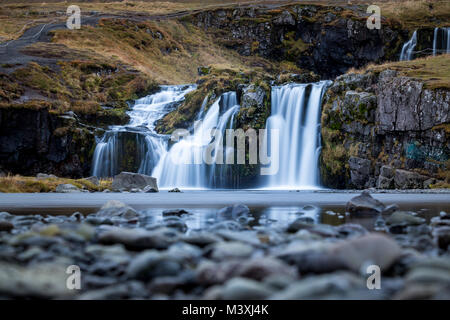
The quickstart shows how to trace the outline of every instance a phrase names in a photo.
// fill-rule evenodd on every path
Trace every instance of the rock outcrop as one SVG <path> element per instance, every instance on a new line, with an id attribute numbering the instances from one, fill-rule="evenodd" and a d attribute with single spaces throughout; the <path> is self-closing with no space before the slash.
<path id="1" fill-rule="evenodd" d="M 122 172 L 115 176 L 112 183 L 112 189 L 118 191 L 129 191 L 136 188 L 142 190 L 147 187 L 151 188 L 156 192 L 158 191 L 157 180 L 156 178 L 147 175 L 135 173 L 127 172 Z"/>
<path id="2" fill-rule="evenodd" d="M 78 120 L 73 115 L 56 115 L 45 108 L 39 109 L 31 109 L 10 107 L 8 108 L 0 108 L 0 166 L 12 173 L 19 173 L 25 175 L 35 175 L 41 172 L 50 172 L 60 176 L 81 177 L 89 175 L 91 159 L 95 144 L 95 137 L 92 131 L 78 124 Z"/>
<path id="3" fill-rule="evenodd" d="M 193 23 L 211 33 L 224 45 L 237 51 L 244 56 L 257 55 L 278 61 L 284 60 L 292 62 L 303 69 L 313 71 L 327 80 L 347 71 L 350 67 L 360 67 L 370 62 L 380 62 L 388 60 L 397 60 L 402 45 L 408 38 L 407 32 L 402 31 L 398 26 L 387 21 L 380 30 L 369 30 L 366 25 L 367 14 L 362 10 L 351 8 L 303 5 L 281 7 L 277 9 L 260 7 L 234 8 L 203 11 L 194 15 L 190 18 Z"/>
<path id="4" fill-rule="evenodd" d="M 450 116 L 449 108 L 450 98 L 448 90 L 436 88 L 428 88 L 422 81 L 399 75 L 394 70 L 385 70 L 378 74 L 371 71 L 364 74 L 347 74 L 337 78 L 326 94 L 323 108 L 322 125 L 323 148 L 321 158 L 321 172 L 323 181 L 326 186 L 340 188 L 364 188 L 375 187 L 385 189 L 397 188 L 402 189 L 428 188 L 432 184 L 448 178 L 448 163 L 450 156 L 450 146 L 448 141 Z"/>

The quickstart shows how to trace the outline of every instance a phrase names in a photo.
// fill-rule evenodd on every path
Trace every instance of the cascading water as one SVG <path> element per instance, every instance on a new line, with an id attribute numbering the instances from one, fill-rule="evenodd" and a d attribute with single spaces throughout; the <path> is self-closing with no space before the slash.
<path id="1" fill-rule="evenodd" d="M 410 40 L 405 43 L 402 48 L 400 57 L 400 61 L 408 61 L 412 59 L 413 59 L 414 48 L 416 47 L 417 43 L 417 29 L 413 34 Z"/>
<path id="2" fill-rule="evenodd" d="M 194 125 L 193 134 L 183 138 L 172 146 L 168 151 L 162 154 L 161 159 L 152 172 L 152 176 L 156 177 L 161 188 L 173 187 L 196 188 L 219 187 L 224 187 L 229 183 L 230 168 L 222 162 L 224 156 L 223 143 L 223 139 L 216 139 L 211 135 L 213 128 L 223 136 L 225 130 L 232 128 L 234 118 L 240 107 L 238 104 L 235 92 L 227 92 L 214 102 L 203 116 L 206 100 L 203 104 L 197 119 L 202 120 Z M 209 151 L 211 156 L 209 161 L 205 161 L 205 156 Z"/>
<path id="3" fill-rule="evenodd" d="M 279 136 L 278 157 L 272 155 L 272 159 L 280 159 L 278 164 L 279 170 L 275 175 L 268 176 L 267 188 L 294 189 L 315 189 L 319 188 L 318 158 L 320 151 L 320 122 L 321 102 L 325 89 L 332 81 L 322 81 L 317 83 L 307 84 L 291 84 L 272 87 L 272 98 L 271 103 L 272 109 L 271 116 L 267 119 L 266 128 L 270 136 L 272 130 L 278 130 Z M 276 152 L 274 146 L 269 146 L 270 153 Z"/>
<path id="4" fill-rule="evenodd" d="M 450 53 L 450 27 L 446 27 L 448 28 L 435 28 L 434 30 L 433 45 L 433 54 L 434 56 L 439 53 Z"/>
<path id="5" fill-rule="evenodd" d="M 130 170 L 134 170 L 140 173 L 150 174 L 153 169 L 159 161 L 161 154 L 167 150 L 167 137 L 156 133 L 154 129 L 156 121 L 172 110 L 177 104 L 183 100 L 185 95 L 197 87 L 194 85 L 185 85 L 183 86 L 161 86 L 161 91 L 155 94 L 136 100 L 132 110 L 128 112 L 130 119 L 129 125 L 123 126 L 114 126 L 110 127 L 97 144 L 94 152 L 92 168 L 92 175 L 100 177 L 110 177 L 123 171 Z"/>
<path id="6" fill-rule="evenodd" d="M 160 188 L 228 188 L 236 185 L 239 178 L 233 170 L 233 165 L 226 164 L 227 155 L 234 155 L 235 149 L 224 144 L 224 137 L 227 129 L 232 129 L 235 118 L 240 109 L 235 92 L 223 93 L 208 109 L 208 97 L 205 98 L 196 117 L 196 121 L 189 130 L 180 131 L 179 139 L 173 143 L 169 143 L 169 136 L 156 134 L 155 129 L 155 121 L 174 109 L 189 91 L 193 90 L 196 86 L 163 86 L 160 92 L 137 100 L 129 113 L 130 121 L 127 126 L 112 126 L 97 144 L 93 160 L 93 175 L 101 177 L 112 176 L 132 166 L 135 171 L 157 177 Z M 273 145 L 269 147 L 272 161 L 279 159 L 278 166 L 279 170 L 273 175 L 267 176 L 266 187 L 284 189 L 315 189 L 319 187 L 318 158 L 320 151 L 320 113 L 323 94 L 330 81 L 322 81 L 317 83 L 307 84 L 292 84 L 272 87 L 272 112 L 266 123 L 267 132 L 278 130 L 280 139 L 278 156 L 272 154 L 275 150 Z"/>

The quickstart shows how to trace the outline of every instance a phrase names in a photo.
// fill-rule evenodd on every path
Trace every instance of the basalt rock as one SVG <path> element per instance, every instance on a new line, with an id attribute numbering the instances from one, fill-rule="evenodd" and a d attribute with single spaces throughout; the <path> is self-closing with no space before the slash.
<path id="1" fill-rule="evenodd" d="M 157 192 L 158 188 L 156 178 L 142 174 L 127 172 L 122 172 L 115 176 L 112 183 L 112 189 L 118 191 L 125 190 L 129 191 L 134 188 L 144 189 L 149 186 L 149 187 Z"/>
<path id="2" fill-rule="evenodd" d="M 206 10 L 193 15 L 190 19 L 195 25 L 214 35 L 221 44 L 238 51 L 243 56 L 257 55 L 278 61 L 283 60 L 291 61 L 301 68 L 307 70 L 312 71 L 327 79 L 332 78 L 347 71 L 350 67 L 360 67 L 370 62 L 379 62 L 396 58 L 401 48 L 401 44 L 409 38 L 407 33 L 390 24 L 385 24 L 381 30 L 369 30 L 366 25 L 366 12 L 351 8 L 345 11 L 338 7 L 327 7 L 304 5 L 284 6 L 278 10 L 251 7 L 235 9 Z"/>
<path id="3" fill-rule="evenodd" d="M 450 97 L 447 89 L 431 88 L 427 87 L 419 80 L 398 75 L 396 71 L 387 69 L 379 73 L 369 71 L 364 74 L 347 74 L 337 77 L 325 94 L 321 121 L 322 141 L 322 152 L 320 158 L 320 168 L 322 181 L 327 187 L 342 188 L 356 188 L 361 189 L 375 187 L 382 189 L 418 189 L 427 188 L 434 183 L 445 180 L 450 152 L 448 136 Z"/>
<path id="4" fill-rule="evenodd" d="M 0 108 L 0 166 L 12 173 L 33 176 L 41 172 L 51 172 L 58 176 L 83 177 L 89 174 L 92 154 L 95 144 L 95 135 L 85 127 L 79 126 L 77 122 L 69 122 L 62 116 L 52 113 L 47 108 L 37 109 L 14 108 Z"/>

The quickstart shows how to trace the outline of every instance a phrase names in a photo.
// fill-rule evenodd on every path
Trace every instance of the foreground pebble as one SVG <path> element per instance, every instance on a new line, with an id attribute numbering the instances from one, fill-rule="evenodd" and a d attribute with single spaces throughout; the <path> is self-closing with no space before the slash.
<path id="1" fill-rule="evenodd" d="M 77 212 L 69 216 L 55 216 L 39 215 L 19 216 L 0 211 L 0 298 L 89 299 L 335 299 L 429 299 L 450 297 L 450 215 L 444 212 L 428 221 L 413 212 L 398 211 L 394 206 L 387 207 L 365 194 L 351 202 L 352 215 L 372 214 L 379 232 L 371 231 L 357 223 L 346 223 L 336 226 L 318 223 L 304 212 L 310 212 L 308 205 L 286 226 L 254 225 L 252 213 L 248 207 L 237 204 L 218 210 L 213 221 L 200 228 L 188 228 L 188 222 L 196 213 L 180 208 L 161 211 L 158 219 L 135 210 L 123 202 L 109 201 L 96 213 L 85 215 Z M 78 266 L 81 273 L 81 290 L 69 290 L 66 285 L 68 266 Z M 374 265 L 381 269 L 381 290 L 367 289 L 368 267 Z"/>

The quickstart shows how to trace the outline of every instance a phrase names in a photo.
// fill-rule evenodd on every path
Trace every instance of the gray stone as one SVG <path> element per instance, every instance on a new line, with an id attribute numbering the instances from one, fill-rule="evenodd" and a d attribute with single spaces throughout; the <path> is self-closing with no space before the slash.
<path id="1" fill-rule="evenodd" d="M 147 175 L 135 173 L 127 172 L 122 172 L 115 176 L 112 183 L 112 189 L 116 191 L 125 190 L 129 191 L 134 188 L 145 189 L 148 185 L 155 190 L 158 191 L 157 181 L 156 178 L 151 177 Z"/>
<path id="2" fill-rule="evenodd" d="M 75 186 L 71 184 L 60 184 L 56 187 L 55 192 L 60 193 L 74 193 L 81 192 L 81 190 Z"/>
<path id="3" fill-rule="evenodd" d="M 69 298 L 75 294 L 77 290 L 69 290 L 66 286 L 67 277 L 66 270 L 68 265 L 64 266 L 55 262 L 51 263 L 44 263 L 31 265 L 24 267 L 10 263 L 0 262 L 0 294 L 6 294 L 13 297 L 32 298 Z"/>
<path id="4" fill-rule="evenodd" d="M 58 177 L 52 174 L 40 173 L 39 172 L 36 176 L 37 180 L 40 180 L 52 178 L 56 178 Z"/>
<path id="5" fill-rule="evenodd" d="M 369 192 L 363 191 L 360 195 L 353 198 L 346 204 L 346 212 L 356 215 L 372 215 L 380 213 L 385 209 L 385 205 L 371 196 Z"/>
<path id="6" fill-rule="evenodd" d="M 412 215 L 412 213 L 403 211 L 396 211 L 386 219 L 386 224 L 391 225 L 400 225 L 404 226 L 411 225 L 419 225 L 425 223 L 425 219 Z"/>
<path id="7" fill-rule="evenodd" d="M 350 173 L 352 183 L 355 187 L 360 189 L 368 187 L 368 182 L 370 177 L 371 169 L 371 160 L 351 156 L 348 162 L 349 163 Z"/>
<path id="8" fill-rule="evenodd" d="M 107 202 L 106 202 L 97 213 L 97 217 L 106 218 L 117 217 L 121 217 L 125 219 L 130 219 L 138 217 L 139 215 L 135 210 L 122 202 L 115 200 L 111 200 Z"/>
<path id="9" fill-rule="evenodd" d="M 108 300 L 131 299 L 142 299 L 148 297 L 148 291 L 145 287 L 143 283 L 139 281 L 129 281 L 124 283 L 116 284 L 101 289 L 91 290 L 86 292 L 77 297 L 78 300 Z"/>
<path id="10" fill-rule="evenodd" d="M 91 176 L 83 179 L 86 180 L 92 183 L 97 186 L 101 185 L 100 184 L 100 183 L 99 179 L 95 176 Z"/>
<path id="11" fill-rule="evenodd" d="M 380 169 L 380 176 L 382 176 L 386 178 L 393 178 L 395 170 L 390 166 L 383 165 Z"/>
<path id="12" fill-rule="evenodd" d="M 394 177 L 395 186 L 400 189 L 419 189 L 423 188 L 423 182 L 429 178 L 427 177 L 419 174 L 415 172 L 405 170 L 397 169 L 396 169 Z"/>
<path id="13" fill-rule="evenodd" d="M 183 269 L 180 263 L 177 259 L 173 259 L 172 257 L 154 250 L 148 250 L 141 253 L 134 258 L 129 265 L 126 272 L 127 276 L 132 279 L 148 280 L 156 277 L 169 276 L 175 276 Z"/>
<path id="14" fill-rule="evenodd" d="M 166 209 L 168 210 L 164 210 L 162 213 L 163 216 L 181 216 L 187 214 L 189 214 L 189 212 L 183 209 Z"/>
<path id="15" fill-rule="evenodd" d="M 176 231 L 168 229 L 160 229 L 152 231 L 148 231 L 143 229 L 129 229 L 113 227 L 108 230 L 100 234 L 98 238 L 99 243 L 104 244 L 122 244 L 129 249 L 139 250 L 148 249 L 165 249 L 178 240 L 178 234 Z"/>
<path id="16" fill-rule="evenodd" d="M 258 86 L 250 85 L 245 87 L 244 86 L 241 101 L 241 106 L 244 108 L 262 108 L 264 105 L 265 93 L 264 89 Z"/>
<path id="17" fill-rule="evenodd" d="M 176 193 L 181 193 L 180 189 L 176 188 L 174 188 L 170 190 L 167 192 Z"/>
<path id="18" fill-rule="evenodd" d="M 328 254 L 333 256 L 350 270 L 359 273 L 365 265 L 372 264 L 378 265 L 382 272 L 386 271 L 396 260 L 400 258 L 402 252 L 401 249 L 395 241 L 388 237 L 380 234 L 372 233 L 359 238 L 355 238 L 339 243 L 332 247 Z"/>
<path id="19" fill-rule="evenodd" d="M 261 281 L 266 278 L 273 275 L 282 275 L 287 276 L 291 278 L 296 278 L 297 273 L 296 269 L 288 265 L 284 262 L 278 259 L 270 257 L 265 257 L 263 258 L 256 258 L 244 261 L 236 267 L 233 271 L 233 276 L 237 276 L 246 278 L 250 278 L 259 281 Z"/>
<path id="20" fill-rule="evenodd" d="M 331 274 L 316 276 L 312 276 L 296 282 L 289 286 L 284 290 L 271 296 L 270 299 L 279 300 L 291 300 L 314 299 L 343 299 L 352 290 L 365 288 L 367 290 L 364 279 L 358 277 L 348 272 L 339 271 Z"/>
<path id="21" fill-rule="evenodd" d="M 239 204 L 235 204 L 235 205 L 222 208 L 217 212 L 217 216 L 227 219 L 235 219 L 239 217 L 239 216 L 246 215 L 250 212 L 249 208 L 245 205 Z"/>
<path id="22" fill-rule="evenodd" d="M 155 189 L 153 186 L 149 185 L 143 188 L 145 189 L 141 190 L 146 193 L 153 193 L 158 192 L 158 189 Z"/>
<path id="23" fill-rule="evenodd" d="M 261 283 L 257 282 L 253 280 L 242 278 L 234 278 L 225 283 L 222 293 L 222 298 L 225 300 L 255 300 L 264 299 L 268 297 L 274 290 Z"/>
<path id="24" fill-rule="evenodd" d="M 379 189 L 393 189 L 394 187 L 394 179 L 392 178 L 387 178 L 383 176 L 380 175 L 378 178 L 376 187 Z"/>
<path id="25" fill-rule="evenodd" d="M 240 242 L 232 241 L 230 242 L 220 242 L 213 244 L 211 255 L 211 258 L 217 261 L 222 261 L 230 259 L 234 259 L 237 258 L 242 259 L 250 257 L 254 249 L 249 245 Z"/>
<path id="26" fill-rule="evenodd" d="M 433 234 L 435 241 L 439 248 L 446 250 L 448 249 L 450 242 L 450 226 L 443 226 L 445 227 L 440 227 L 436 228 L 433 230 Z"/>
<path id="27" fill-rule="evenodd" d="M 10 232 L 14 227 L 14 226 L 11 222 L 3 220 L 0 220 L 0 232 L 3 231 Z"/>

